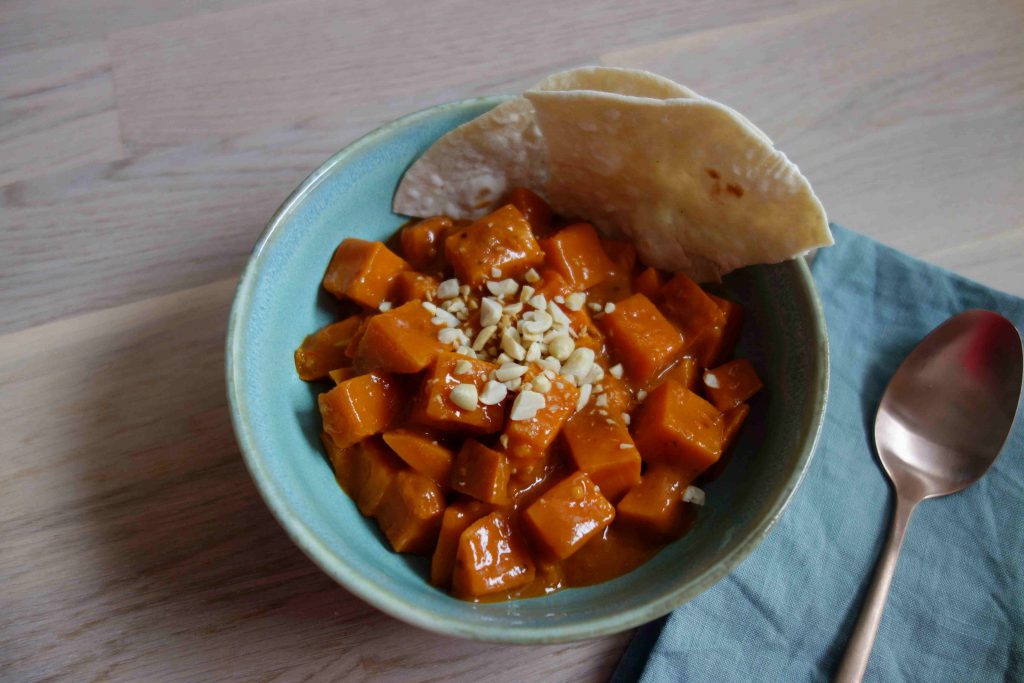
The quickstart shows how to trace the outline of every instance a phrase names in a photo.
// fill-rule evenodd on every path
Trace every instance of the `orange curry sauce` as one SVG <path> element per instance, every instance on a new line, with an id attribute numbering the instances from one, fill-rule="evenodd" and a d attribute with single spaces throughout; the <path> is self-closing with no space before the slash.
<path id="1" fill-rule="evenodd" d="M 505 206 L 474 222 L 437 217 L 406 225 L 391 245 L 348 238 L 336 248 L 322 285 L 350 307 L 350 315 L 308 336 L 294 355 L 297 372 L 306 381 L 332 380 L 336 385 L 319 396 L 324 443 L 339 483 L 366 516 L 374 517 L 395 551 L 431 556 L 431 583 L 467 601 L 513 599 L 604 581 L 631 570 L 689 529 L 704 492 L 691 485 L 721 459 L 750 410 L 746 402 L 762 386 L 748 360 L 729 360 L 739 333 L 743 311 L 738 304 L 713 296 L 682 274 L 670 276 L 639 264 L 631 243 L 602 240 L 590 224 L 562 222 L 535 193 L 516 189 Z"/>

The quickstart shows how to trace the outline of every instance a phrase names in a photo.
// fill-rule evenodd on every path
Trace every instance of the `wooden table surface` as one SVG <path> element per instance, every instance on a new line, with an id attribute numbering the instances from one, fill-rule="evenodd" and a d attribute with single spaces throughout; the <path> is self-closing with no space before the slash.
<path id="1" fill-rule="evenodd" d="M 521 648 L 457 641 L 429 634 L 388 618 L 339 588 L 294 547 L 264 506 L 244 468 L 229 425 L 223 378 L 224 327 L 237 276 L 268 217 L 303 177 L 344 144 L 397 115 L 455 98 L 519 90 L 550 72 L 586 62 L 648 68 L 738 108 L 763 128 L 809 176 L 833 220 L 985 283 L 1024 296 L 1024 4 L 1017 2 L 908 1 L 702 0 L 695 2 L 521 0 L 513 5 L 455 0 L 359 3 L 324 0 L 230 0 L 168 3 L 157 0 L 3 0 L 0 11 L 0 680 L 473 680 L 606 680 L 630 634 L 567 645 Z"/>

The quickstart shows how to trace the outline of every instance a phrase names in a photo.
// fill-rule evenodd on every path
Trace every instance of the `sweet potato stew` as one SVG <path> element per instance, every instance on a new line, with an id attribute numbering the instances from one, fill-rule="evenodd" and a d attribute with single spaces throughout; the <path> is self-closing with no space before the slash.
<path id="1" fill-rule="evenodd" d="M 294 358 L 303 381 L 334 381 L 334 387 L 319 395 L 323 442 L 338 481 L 363 514 L 374 519 L 395 551 L 431 556 L 430 582 L 460 599 L 479 601 L 521 598 L 604 581 L 629 571 L 690 529 L 705 493 L 693 483 L 711 474 L 750 411 L 747 402 L 762 386 L 749 361 L 731 358 L 744 314 L 739 304 L 712 295 L 683 274 L 670 275 L 640 264 L 630 243 L 602 239 L 590 224 L 561 221 L 533 192 L 518 189 L 492 214 L 472 222 L 433 217 L 405 226 L 391 245 L 346 238 L 333 254 L 322 285 L 350 308 L 351 315 L 306 337 Z"/>

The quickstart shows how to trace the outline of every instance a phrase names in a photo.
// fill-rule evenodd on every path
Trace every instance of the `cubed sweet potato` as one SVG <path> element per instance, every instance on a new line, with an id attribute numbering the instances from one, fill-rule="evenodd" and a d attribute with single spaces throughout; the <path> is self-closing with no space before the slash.
<path id="1" fill-rule="evenodd" d="M 398 428 L 383 433 L 382 437 L 385 443 L 411 468 L 431 478 L 443 488 L 448 488 L 454 453 L 440 441 L 438 435 L 426 430 L 407 428 Z"/>
<path id="2" fill-rule="evenodd" d="M 402 253 L 406 260 L 416 269 L 422 271 L 435 271 L 441 268 L 443 261 L 443 239 L 453 228 L 453 224 L 450 218 L 443 216 L 427 218 L 403 228 L 400 234 L 400 240 Z"/>
<path id="3" fill-rule="evenodd" d="M 523 520 L 535 539 L 545 550 L 558 559 L 564 559 L 570 556 L 611 523 L 615 516 L 615 508 L 601 493 L 587 474 L 583 472 L 576 472 L 547 491 L 523 512 Z"/>
<path id="4" fill-rule="evenodd" d="M 714 367 L 726 361 L 732 354 L 740 335 L 743 319 L 743 309 L 740 304 L 720 298 L 714 295 L 707 294 L 719 306 L 725 317 L 724 325 L 715 325 L 704 328 L 688 346 L 686 353 L 696 358 L 699 367 L 704 368 Z"/>
<path id="5" fill-rule="evenodd" d="M 764 386 L 748 359 L 736 359 L 710 370 L 704 371 L 703 380 L 707 394 L 716 407 L 722 411 L 731 409 L 746 401 L 760 390 Z"/>
<path id="6" fill-rule="evenodd" d="M 639 484 L 630 490 L 616 506 L 618 523 L 634 532 L 662 541 L 670 540 L 678 537 L 687 529 L 689 518 L 687 508 L 682 499 L 682 494 L 691 481 L 687 476 L 664 464 L 652 465 L 643 476 Z"/>
<path id="7" fill-rule="evenodd" d="M 604 336 L 591 317 L 586 307 L 576 311 L 571 310 L 564 302 L 564 297 L 568 296 L 576 291 L 562 275 L 550 268 L 545 268 L 540 271 L 540 280 L 532 285 L 535 289 L 535 294 L 542 294 L 546 300 L 555 302 L 569 319 L 570 325 L 577 335 L 582 339 L 582 343 L 577 340 L 577 344 L 598 350 L 602 348 Z M 555 297 L 563 297 L 563 302 L 559 303 Z"/>
<path id="8" fill-rule="evenodd" d="M 602 392 L 592 394 L 591 405 L 602 408 L 610 415 L 617 418 L 623 413 L 631 412 L 634 404 L 633 396 L 625 380 L 618 378 L 606 371 L 604 378 L 599 382 Z M 603 395 L 604 399 L 599 398 Z"/>
<path id="9" fill-rule="evenodd" d="M 528 550 L 517 528 L 513 527 L 506 515 L 496 512 L 480 518 L 465 529 L 459 540 L 452 580 L 452 592 L 457 597 L 465 599 L 477 598 L 522 587 L 530 583 L 535 575 L 535 568 Z"/>
<path id="10" fill-rule="evenodd" d="M 606 279 L 590 288 L 588 292 L 590 300 L 605 303 L 609 302 L 617 303 L 634 294 L 633 285 L 634 270 L 636 261 L 636 250 L 630 242 L 615 240 L 601 240 L 602 247 L 613 263 L 613 269 Z"/>
<path id="11" fill-rule="evenodd" d="M 723 427 L 723 440 L 722 455 L 717 462 L 702 473 L 701 481 L 710 481 L 715 479 L 728 467 L 733 454 L 731 450 L 738 437 L 739 431 L 750 412 L 749 404 L 741 403 L 741 404 L 723 413 L 722 421 Z"/>
<path id="12" fill-rule="evenodd" d="M 562 229 L 544 241 L 545 262 L 548 266 L 562 275 L 574 289 L 582 291 L 590 288 L 609 278 L 616 266 L 603 249 L 598 236 L 592 225 L 585 223 L 576 223 Z"/>
<path id="13" fill-rule="evenodd" d="M 301 379 L 309 381 L 325 378 L 331 370 L 351 364 L 345 352 L 362 321 L 362 316 L 356 315 L 326 326 L 306 337 L 294 354 L 295 367 Z"/>
<path id="14" fill-rule="evenodd" d="M 467 439 L 455 457 L 451 473 L 451 485 L 454 490 L 472 497 L 483 502 L 498 504 L 508 503 L 508 488 L 510 473 L 510 466 L 506 455 L 490 448 L 473 439 Z"/>
<path id="15" fill-rule="evenodd" d="M 570 283 L 556 270 L 549 268 L 543 268 L 538 271 L 540 279 L 536 282 L 529 285 L 534 287 L 535 294 L 543 294 L 548 301 L 555 300 L 556 296 L 566 296 L 572 293 L 574 290 Z M 570 312 L 563 306 L 563 308 L 568 314 Z"/>
<path id="16" fill-rule="evenodd" d="M 605 336 L 594 320 L 589 311 L 585 307 L 578 311 L 572 311 L 563 306 L 563 309 L 570 321 L 570 327 L 576 332 L 576 346 L 581 346 L 593 349 L 600 356 L 603 352 L 605 341 Z"/>
<path id="17" fill-rule="evenodd" d="M 552 471 L 557 467 L 560 460 L 560 454 L 550 450 L 546 457 L 525 459 L 517 458 L 509 458 L 511 473 L 508 490 L 509 498 L 522 504 L 524 491 L 529 498 L 530 491 L 536 491 L 535 487 L 551 475 Z"/>
<path id="18" fill-rule="evenodd" d="M 399 414 L 402 397 L 398 382 L 389 374 L 376 371 L 341 382 L 328 392 L 319 395 L 318 403 L 323 422 L 324 429 L 341 448 L 345 448 L 363 439 L 386 430 Z"/>
<path id="19" fill-rule="evenodd" d="M 522 420 L 506 420 L 504 434 L 507 438 L 506 451 L 509 456 L 516 459 L 533 460 L 544 456 L 565 422 L 573 414 L 579 395 L 579 390 L 561 375 L 556 375 L 554 379 L 550 380 L 551 388 L 544 396 L 546 405 L 537 412 L 534 418 Z M 541 370 L 533 365 L 524 377 L 524 381 L 531 381 Z"/>
<path id="20" fill-rule="evenodd" d="M 352 339 L 348 345 L 345 352 L 349 359 L 354 359 L 357 355 L 359 343 L 360 343 L 372 316 L 364 316 L 359 326 L 354 333 Z"/>
<path id="21" fill-rule="evenodd" d="M 336 385 L 354 377 L 358 376 L 358 374 L 354 368 L 350 367 L 343 367 L 332 370 L 328 373 L 329 377 Z"/>
<path id="22" fill-rule="evenodd" d="M 391 295 L 394 303 L 399 304 L 416 301 L 424 301 L 435 294 L 439 283 L 437 279 L 431 276 L 413 271 L 404 271 L 396 276 Z"/>
<path id="23" fill-rule="evenodd" d="M 440 328 L 432 323 L 432 314 L 418 302 L 414 301 L 372 317 L 358 346 L 354 364 L 357 369 L 379 369 L 399 373 L 416 373 L 426 368 L 445 347 L 438 339 L 437 335 Z"/>
<path id="24" fill-rule="evenodd" d="M 641 469 L 640 455 L 625 425 L 621 420 L 608 418 L 589 407 L 571 418 L 562 430 L 571 459 L 579 470 L 588 474 L 604 496 L 611 501 L 617 500 L 640 481 Z"/>
<path id="25" fill-rule="evenodd" d="M 564 571 L 565 581 L 563 585 L 576 586 L 593 585 L 619 577 L 637 568 L 656 554 L 661 544 L 640 535 L 628 527 L 616 523 L 592 539 L 577 552 L 565 561 L 557 563 Z"/>
<path id="26" fill-rule="evenodd" d="M 604 332 L 615 359 L 622 363 L 631 380 L 640 387 L 654 380 L 664 369 L 676 359 L 683 345 L 683 336 L 643 294 L 634 294 L 616 305 L 614 311 L 604 314 L 597 322 Z"/>
<path id="27" fill-rule="evenodd" d="M 725 316 L 725 322 L 718 340 L 718 344 L 713 354 L 709 356 L 707 366 L 714 366 L 720 364 L 732 355 L 741 333 L 744 317 L 744 310 L 741 304 L 709 294 L 711 298 L 722 311 Z"/>
<path id="28" fill-rule="evenodd" d="M 670 378 L 652 391 L 634 415 L 634 440 L 644 460 L 669 464 L 691 479 L 697 476 L 717 461 L 722 452 L 724 438 L 722 414 L 717 408 Z"/>
<path id="29" fill-rule="evenodd" d="M 661 288 L 661 308 L 681 332 L 684 340 L 683 351 L 689 354 L 689 350 L 704 334 L 713 334 L 716 330 L 720 332 L 725 323 L 725 314 L 715 302 L 698 284 L 682 273 L 678 273 Z"/>
<path id="30" fill-rule="evenodd" d="M 409 269 L 409 264 L 391 251 L 382 242 L 371 242 L 355 238 L 348 238 L 341 243 L 334 253 L 323 280 L 323 286 L 332 294 L 340 299 L 347 298 L 361 305 L 376 309 L 388 296 L 395 278 L 399 272 Z"/>
<path id="31" fill-rule="evenodd" d="M 353 498 L 353 487 L 356 481 L 358 461 L 357 453 L 358 445 L 340 449 L 327 432 L 321 432 L 321 439 L 338 482 L 342 489 Z"/>
<path id="32" fill-rule="evenodd" d="M 550 231 L 553 219 L 553 212 L 545 200 L 531 190 L 524 188 L 515 188 L 509 193 L 508 202 L 517 208 L 528 222 L 536 235 L 543 235 Z"/>
<path id="33" fill-rule="evenodd" d="M 361 513 L 366 516 L 374 516 L 394 479 L 404 468 L 402 462 L 382 443 L 374 437 L 360 442 L 356 448 L 353 483 L 350 495 L 356 502 Z"/>
<path id="34" fill-rule="evenodd" d="M 337 368 L 328 373 L 327 375 L 335 385 L 341 384 L 343 382 L 359 376 L 359 373 L 355 372 L 355 368 L 348 367 L 350 368 Z"/>
<path id="35" fill-rule="evenodd" d="M 428 554 L 434 549 L 438 536 L 445 507 L 444 497 L 439 487 L 431 478 L 411 470 L 404 470 L 397 473 L 376 509 L 376 517 L 381 529 L 397 553 Z"/>
<path id="36" fill-rule="evenodd" d="M 482 392 L 491 372 L 497 369 L 497 365 L 484 361 L 472 359 L 451 352 L 441 352 L 437 357 L 433 365 L 424 376 L 412 408 L 411 418 L 414 422 L 429 427 L 448 431 L 484 434 L 498 432 L 501 428 L 504 420 L 505 408 L 501 403 L 491 406 L 480 404 L 473 410 L 467 410 L 456 405 L 450 399 L 452 389 L 459 384 L 473 384 L 478 392 Z M 461 374 L 455 374 L 455 368 L 462 361 L 469 363 L 469 370 Z"/>
<path id="37" fill-rule="evenodd" d="M 480 219 L 464 229 L 449 236 L 445 241 L 445 254 L 460 282 L 479 288 L 487 281 L 519 276 L 528 269 L 538 265 L 543 261 L 544 255 L 532 232 L 529 224 L 517 208 L 509 204 Z M 495 268 L 500 275 L 491 274 Z"/>
<path id="38" fill-rule="evenodd" d="M 750 406 L 744 402 L 728 410 L 723 413 L 723 452 L 729 449 L 735 441 L 740 428 L 750 413 Z"/>
<path id="39" fill-rule="evenodd" d="M 633 287 L 636 292 L 643 294 L 648 297 L 651 301 L 656 303 L 660 296 L 660 290 L 663 284 L 660 273 L 654 267 L 648 267 L 635 277 L 633 283 Z"/>
<path id="40" fill-rule="evenodd" d="M 691 356 L 684 356 L 673 366 L 662 375 L 662 379 L 672 379 L 691 391 L 696 391 L 698 387 L 701 377 L 700 370 L 697 359 Z"/>
<path id="41" fill-rule="evenodd" d="M 465 529 L 492 510 L 490 506 L 475 500 L 460 498 L 445 509 L 437 542 L 431 561 L 431 584 L 442 589 L 450 588 L 460 538 Z"/>

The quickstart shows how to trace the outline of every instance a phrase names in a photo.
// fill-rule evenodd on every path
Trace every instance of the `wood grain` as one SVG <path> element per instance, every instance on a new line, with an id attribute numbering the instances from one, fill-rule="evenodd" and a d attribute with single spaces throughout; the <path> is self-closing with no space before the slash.
<path id="1" fill-rule="evenodd" d="M 5 0 L 0 15 L 0 55 L 106 38 L 111 32 L 121 29 L 155 23 L 257 3 L 261 0 L 209 0 L 205 2 L 161 2 L 154 0 L 139 2 L 132 0 L 91 0 L 87 2 L 76 2 L 72 0 Z"/>
<path id="2" fill-rule="evenodd" d="M 345 143 L 394 117 L 444 100 L 518 89 L 566 65 L 597 62 L 652 69 L 734 106 L 764 128 L 810 177 L 832 219 L 982 282 L 1024 296 L 1024 60 L 1024 5 L 1004 2 L 837 0 L 833 2 L 708 0 L 687 3 L 529 0 L 509 6 L 453 0 L 430 3 L 274 0 L 167 3 L 154 0 L 9 0 L 0 7 L 0 417 L 0 680 L 556 680 L 603 680 L 613 668 L 629 634 L 556 647 L 512 648 L 445 639 L 393 621 L 336 586 L 292 545 L 260 500 L 242 464 L 228 422 L 223 385 L 223 334 L 236 277 L 268 216 L 302 178 Z"/>
<path id="3" fill-rule="evenodd" d="M 115 73 L 126 141 L 135 148 L 179 144 L 206 135 L 231 135 L 317 117 L 348 117 L 374 107 L 382 95 L 407 108 L 421 108 L 453 97 L 524 85 L 545 75 L 554 65 L 594 59 L 602 49 L 720 25 L 724 22 L 767 16 L 798 5 L 787 0 L 748 5 L 737 4 L 723 16 L 716 1 L 704 0 L 684 5 L 645 0 L 628 3 L 606 0 L 589 3 L 584 15 L 577 4 L 529 0 L 516 3 L 515 30 L 510 30 L 506 8 L 498 4 L 460 0 L 426 3 L 382 3 L 395 11 L 381 11 L 381 4 L 350 4 L 342 10 L 332 0 L 292 0 L 270 3 L 114 33 Z M 470 35 L 464 18 L 474 16 Z"/>
<path id="4" fill-rule="evenodd" d="M 4 103 L 0 115 L 0 186 L 21 180 L 92 162 L 114 161 L 124 157 L 115 102 L 110 56 L 106 42 L 89 42 L 16 54 L 0 58 L 0 74 L 17 74 L 18 78 L 0 79 L 0 100 Z"/>
<path id="5" fill-rule="evenodd" d="M 489 672 L 503 672 L 507 680 L 599 680 L 614 665 L 627 634 L 574 645 L 524 649 L 450 640 L 394 621 L 345 592 L 321 572 L 291 543 L 259 498 L 233 441 L 223 387 L 223 339 L 234 279 L 31 328 L 0 337 L 0 409 L 5 425 L 0 461 L 0 577 L 5 587 L 0 614 L 0 680 L 147 680 L 218 679 L 227 674 L 239 680 L 333 680 L 486 678 Z"/>

